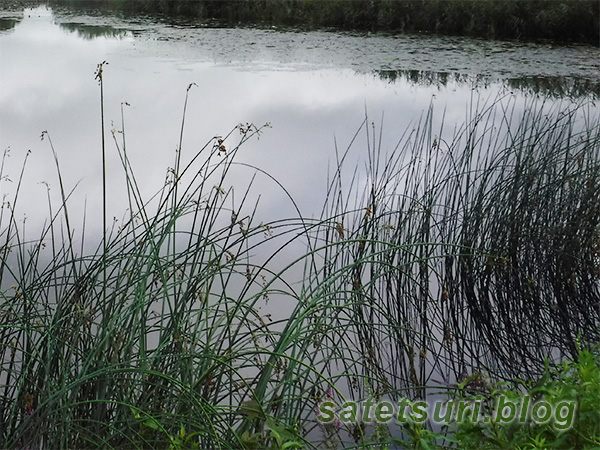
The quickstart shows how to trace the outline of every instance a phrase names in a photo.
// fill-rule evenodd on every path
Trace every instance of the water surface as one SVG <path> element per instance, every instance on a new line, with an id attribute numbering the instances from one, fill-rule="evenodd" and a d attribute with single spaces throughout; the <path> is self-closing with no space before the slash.
<path id="1" fill-rule="evenodd" d="M 185 97 L 189 90 L 181 157 L 185 163 L 219 135 L 228 153 L 240 137 L 237 124 L 268 125 L 259 137 L 245 144 L 235 157 L 244 165 L 235 170 L 224 189 L 235 186 L 230 206 L 235 209 L 245 194 L 244 188 L 256 174 L 247 204 L 259 203 L 255 223 L 298 215 L 289 193 L 304 217 L 318 216 L 326 195 L 327 176 L 352 142 L 343 173 L 350 178 L 356 166 L 360 184 L 366 181 L 362 170 L 371 147 L 380 147 L 381 154 L 396 152 L 397 143 L 433 108 L 432 148 L 448 138 L 478 111 L 498 102 L 499 110 L 515 116 L 531 105 L 561 111 L 583 103 L 588 114 L 598 114 L 598 47 L 580 45 L 562 46 L 421 35 L 390 36 L 346 33 L 214 28 L 153 21 L 144 17 L 121 18 L 105 14 L 83 15 L 64 10 L 40 9 L 0 13 L 0 149 L 7 154 L 0 180 L 2 200 L 16 210 L 18 226 L 35 238 L 41 225 L 49 216 L 48 196 L 53 202 L 53 215 L 60 204 L 60 189 L 51 144 L 57 152 L 76 240 L 84 226 L 94 248 L 102 231 L 102 177 L 101 90 L 96 76 L 98 64 L 103 62 L 103 85 L 108 187 L 107 191 L 109 219 L 122 220 L 128 206 L 123 170 L 117 149 L 125 146 L 146 200 L 162 188 L 174 163 L 179 143 Z M 290 305 L 264 303 L 274 321 L 289 314 Z M 305 252 L 301 242 L 287 248 L 292 258 Z M 22 184 L 18 184 L 22 165 L 27 157 Z M 368 125 L 354 138 L 368 114 Z M 264 173 L 279 179 L 286 191 Z M 432 280 L 431 298 L 439 287 Z M 390 366 L 399 362 L 390 357 Z M 20 191 L 15 205 L 14 193 Z"/>
<path id="2" fill-rule="evenodd" d="M 234 29 L 200 27 L 196 24 L 176 25 L 140 17 L 124 18 L 99 13 L 88 15 L 43 7 L 18 14 L 11 12 L 0 13 L 0 149 L 10 149 L 1 186 L 3 195 L 13 192 L 23 159 L 30 152 L 17 211 L 30 222 L 39 222 L 47 215 L 45 203 L 47 185 L 56 202 L 58 194 L 56 170 L 48 140 L 39 138 L 47 130 L 59 157 L 63 180 L 68 190 L 78 186 L 69 203 L 76 218 L 85 210 L 92 215 L 101 208 L 101 169 L 100 87 L 94 75 L 98 63 L 109 62 L 104 68 L 104 101 L 106 130 L 109 216 L 122 217 L 125 210 L 123 171 L 111 133 L 121 142 L 124 122 L 128 154 L 138 174 L 141 189 L 148 197 L 162 186 L 178 145 L 186 90 L 191 83 L 181 158 L 188 159 L 215 136 L 224 136 L 240 123 L 271 124 L 258 139 L 245 145 L 237 160 L 260 168 L 283 182 L 306 216 L 318 214 L 325 192 L 328 167 L 335 164 L 335 148 L 344 151 L 368 113 L 369 121 L 382 130 L 381 151 L 392 152 L 401 136 L 433 106 L 438 124 L 443 116 L 448 134 L 467 119 L 471 105 L 488 105 L 497 100 L 511 102 L 517 112 L 535 99 L 561 108 L 594 100 L 600 91 L 597 75 L 600 66 L 597 47 L 582 45 L 563 46 L 422 35 L 376 35 L 313 31 L 307 32 L 244 28 Z M 285 194 L 269 178 L 259 175 L 254 185 L 266 218 L 295 214 Z M 348 158 L 350 166 L 363 163 L 367 145 L 366 136 L 359 136 Z M 99 221 L 87 220 L 91 234 L 99 234 Z M 240 171 L 240 185 L 248 181 L 255 171 Z M 234 145 L 233 135 L 225 146 Z"/>

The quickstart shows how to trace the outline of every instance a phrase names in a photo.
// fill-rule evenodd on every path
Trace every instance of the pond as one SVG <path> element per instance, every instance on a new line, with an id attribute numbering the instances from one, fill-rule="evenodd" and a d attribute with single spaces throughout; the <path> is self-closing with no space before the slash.
<path id="1" fill-rule="evenodd" d="M 347 33 L 213 28 L 157 22 L 143 17 L 123 18 L 101 13 L 86 15 L 43 7 L 18 13 L 2 12 L 0 90 L 1 148 L 11 150 L 4 173 L 14 178 L 27 151 L 31 151 L 21 198 L 21 205 L 32 222 L 34 213 L 27 203 L 46 197 L 44 182 L 56 186 L 56 174 L 48 142 L 40 140 L 41 131 L 48 131 L 59 157 L 63 179 L 68 190 L 77 185 L 70 207 L 81 212 L 86 197 L 88 212 L 99 209 L 101 169 L 100 89 L 94 75 L 98 63 L 104 62 L 104 109 L 108 147 L 107 155 L 108 195 L 111 216 L 121 217 L 124 211 L 122 169 L 110 132 L 122 128 L 122 104 L 129 157 L 140 176 L 141 190 L 148 194 L 160 189 L 168 167 L 173 165 L 180 129 L 186 88 L 194 82 L 189 94 L 182 158 L 190 157 L 212 137 L 226 134 L 239 123 L 270 124 L 258 141 L 247 143 L 239 161 L 258 167 L 282 182 L 307 216 L 318 213 L 326 187 L 327 167 L 335 162 L 334 146 L 344 150 L 367 115 L 383 132 L 381 146 L 391 152 L 404 131 L 415 124 L 431 105 L 438 118 L 445 114 L 447 129 L 464 122 L 469 105 L 510 97 L 521 107 L 534 96 L 552 103 L 570 104 L 595 99 L 600 91 L 597 75 L 600 69 L 597 47 L 578 45 L 563 46 L 436 36 L 351 34 Z M 281 210 L 281 192 L 262 179 L 256 186 L 265 208 Z M 11 190 L 5 179 L 2 184 L 3 193 Z M 90 231 L 100 232 L 90 220 Z M 353 157 L 359 162 L 361 149 Z"/>
<path id="2" fill-rule="evenodd" d="M 179 394 L 199 372 L 204 377 L 193 386 L 215 405 L 228 406 L 216 442 L 227 435 L 230 417 L 239 422 L 241 401 L 270 398 L 273 413 L 306 418 L 312 438 L 320 433 L 310 401 L 297 402 L 305 395 L 322 399 L 332 386 L 345 395 L 423 394 L 421 385 L 449 385 L 468 376 L 528 376 L 539 373 L 545 355 L 574 354 L 574 336 L 594 337 L 599 319 L 596 238 L 598 136 L 593 133 L 600 114 L 599 47 L 420 35 L 395 35 L 246 28 L 222 28 L 137 16 L 124 17 L 105 12 L 42 8 L 0 12 L 0 149 L 5 153 L 0 172 L 2 259 L 3 318 L 14 326 L 3 327 L 3 362 L 22 378 L 12 342 L 23 342 L 22 358 L 26 361 L 25 343 L 46 348 L 44 329 L 56 330 L 67 354 L 87 337 L 71 358 L 70 373 L 99 395 L 113 396 L 111 405 L 87 407 L 85 390 L 72 389 L 73 407 L 97 426 L 108 418 L 119 426 L 140 413 L 121 405 L 178 410 L 189 398 Z M 236 156 L 225 181 L 215 170 L 202 194 L 185 206 L 184 225 L 161 234 L 162 209 L 154 222 L 140 214 L 128 225 L 128 209 L 145 202 L 157 208 L 189 162 L 188 179 L 202 180 L 207 170 Z M 118 383 L 107 387 L 105 378 L 90 383 L 84 372 L 108 363 L 132 372 L 124 401 Z M 160 381 L 148 382 L 148 365 L 155 375 L 172 370 L 166 403 L 149 393 L 134 399 L 140 385 L 163 389 Z M 111 248 L 101 252 L 105 202 Z M 16 390 L 7 394 L 13 409 L 21 411 Z M 290 411 L 277 410 L 284 395 L 289 399 Z M 10 437 L 18 440 L 20 421 L 15 420 Z M 62 197 L 68 197 L 68 215 L 61 210 Z M 191 370 L 182 368 L 188 351 Z M 30 367 L 49 367 L 36 359 Z M 67 397 L 44 391 L 50 399 Z M 11 378 L 0 371 L 0 384 Z M 211 165 L 202 165 L 212 150 Z M 252 134 L 237 150 L 237 142 Z"/>

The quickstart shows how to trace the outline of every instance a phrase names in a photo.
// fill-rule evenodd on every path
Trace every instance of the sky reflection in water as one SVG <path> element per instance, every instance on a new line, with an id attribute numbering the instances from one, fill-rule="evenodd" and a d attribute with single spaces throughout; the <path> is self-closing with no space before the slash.
<path id="1" fill-rule="evenodd" d="M 321 40 L 324 64 L 317 64 L 319 50 L 309 38 L 302 49 L 297 42 L 283 63 L 267 51 L 269 44 L 242 57 L 239 48 L 253 43 L 239 40 L 235 33 L 252 36 L 252 31 L 186 29 L 152 24 L 132 25 L 133 32 L 108 23 L 86 23 L 87 18 L 55 17 L 51 11 L 43 8 L 25 12 L 23 19 L 0 34 L 0 146 L 11 151 L 5 172 L 12 181 L 1 180 L 2 193 L 13 192 L 24 156 L 31 149 L 18 210 L 36 224 L 47 218 L 46 183 L 50 184 L 53 198 L 58 202 L 58 183 L 49 143 L 39 139 L 42 131 L 47 130 L 58 153 L 67 191 L 78 184 L 70 204 L 73 217 L 80 217 L 87 200 L 88 233 L 101 233 L 101 223 L 92 216 L 101 209 L 101 175 L 100 90 L 93 74 L 99 62 L 108 61 L 104 74 L 105 112 L 108 142 L 109 216 L 123 217 L 127 206 L 122 168 L 109 130 L 121 130 L 121 102 L 131 105 L 124 109 L 128 152 L 145 197 L 159 190 L 175 157 L 186 89 L 190 83 L 197 83 L 190 91 L 183 148 L 183 161 L 192 157 L 212 136 L 225 135 L 239 123 L 272 124 L 259 139 L 244 145 L 236 160 L 261 168 L 284 183 L 306 216 L 318 215 L 325 195 L 328 165 L 335 162 L 334 137 L 340 151 L 345 149 L 368 112 L 370 120 L 383 127 L 382 151 L 392 151 L 404 131 L 415 124 L 432 103 L 438 119 L 444 114 L 447 133 L 465 121 L 469 104 L 514 96 L 518 111 L 527 96 L 498 81 L 478 78 L 476 73 L 462 76 L 441 76 L 443 82 L 431 82 L 429 72 L 421 72 L 421 85 L 410 71 L 391 72 L 382 66 L 356 69 L 355 63 L 341 64 L 331 63 L 331 49 Z M 261 194 L 263 220 L 293 216 L 293 211 L 283 192 L 265 177 L 259 176 L 254 187 L 255 196 Z M 364 163 L 366 136 L 362 133 L 349 157 L 349 167 Z M 201 42 L 215 42 L 215 35 L 231 37 L 231 55 L 224 42 L 221 48 L 202 47 Z M 246 168 L 235 175 L 242 188 L 255 172 Z M 297 35 L 271 33 L 270 39 L 300 39 Z M 338 40 L 351 38 L 325 33 L 333 48 Z"/>

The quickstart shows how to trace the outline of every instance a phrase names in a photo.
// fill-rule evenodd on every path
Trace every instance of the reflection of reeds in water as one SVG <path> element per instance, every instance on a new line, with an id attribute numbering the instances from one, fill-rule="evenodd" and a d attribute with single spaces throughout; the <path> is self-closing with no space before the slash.
<path id="1" fill-rule="evenodd" d="M 502 81 L 508 89 L 517 89 L 525 93 L 539 95 L 546 98 L 569 99 L 586 99 L 594 100 L 600 97 L 600 83 L 596 80 L 591 80 L 574 77 L 556 77 L 531 77 L 510 78 Z M 486 87 L 495 80 L 491 76 L 462 74 L 457 72 L 436 72 L 416 70 L 379 70 L 374 72 L 381 79 L 393 83 L 403 80 L 416 85 L 440 87 L 445 87 L 450 83 L 464 84 L 474 87 Z"/>
<path id="2" fill-rule="evenodd" d="M 588 341 L 596 341 L 600 319 L 598 274 L 599 205 L 600 135 L 594 126 L 575 134 L 575 112 L 533 108 L 519 117 L 504 115 L 500 127 L 494 115 L 499 105 L 477 115 L 449 143 L 434 136 L 429 116 L 416 127 L 390 158 L 373 150 L 367 188 L 342 189 L 341 179 L 336 179 L 318 238 L 330 246 L 310 285 L 318 288 L 327 284 L 332 301 L 353 305 L 356 322 L 346 328 L 356 330 L 356 346 L 364 357 L 361 368 L 377 375 L 378 391 L 423 385 L 446 374 L 446 382 L 474 370 L 485 370 L 499 377 L 531 377 L 542 370 L 545 358 L 557 350 L 576 358 L 575 341 L 578 335 Z M 343 238 L 335 232 L 337 223 L 346 224 Z"/>
<path id="3" fill-rule="evenodd" d="M 87 40 L 92 40 L 96 38 L 103 37 L 115 39 L 121 39 L 131 34 L 129 31 L 104 25 L 94 25 L 78 23 L 59 23 L 60 28 L 70 32 L 75 33 L 80 37 Z"/>
<path id="4" fill-rule="evenodd" d="M 6 18 L 0 17 L 0 32 L 5 32 L 11 30 L 16 27 L 16 26 L 20 21 L 20 19 L 10 18 Z"/>
<path id="5" fill-rule="evenodd" d="M 551 98 L 570 98 L 574 99 L 587 97 L 594 100 L 600 98 L 600 82 L 597 80 L 589 80 L 572 77 L 522 77 L 520 78 L 513 78 L 507 80 L 508 85 L 512 88 Z"/>
<path id="6" fill-rule="evenodd" d="M 504 103 L 473 112 L 470 120 L 449 140 L 432 130 L 432 112 L 404 135 L 392 155 L 380 151 L 381 137 L 365 123 L 356 137 L 368 137 L 367 180 L 361 184 L 355 175 L 346 182 L 343 155 L 339 156 L 321 219 L 291 218 L 262 224 L 249 188 L 234 197 L 233 162 L 239 146 L 262 130 L 242 124 L 229 135 L 213 139 L 188 160 L 182 143 L 163 189 L 152 199 L 143 199 L 127 157 L 124 134 L 113 134 L 126 176 L 131 213 L 129 223 L 107 231 L 106 246 L 82 257 L 67 226 L 67 194 L 58 209 L 50 203 L 50 220 L 39 241 L 26 241 L 12 213 L 19 194 L 2 210 L 0 358 L 0 446 L 166 448 L 178 439 L 207 448 L 274 447 L 315 434 L 314 405 L 328 396 L 425 396 L 423 386 L 438 378 L 451 383 L 465 373 L 485 372 L 494 377 L 529 376 L 539 373 L 544 357 L 557 350 L 573 357 L 575 337 L 596 342 L 600 321 L 598 303 L 600 148 L 598 118 L 575 121 L 582 110 L 566 111 L 532 108 L 519 117 L 512 117 Z M 271 264 L 295 240 L 306 242 L 306 253 L 286 256 L 286 268 Z M 304 267 L 304 281 L 299 286 L 291 275 L 296 267 Z M 350 426 L 349 433 L 360 443 L 364 429 Z M 261 261 L 260 250 L 274 244 L 269 253 Z"/>
<path id="7" fill-rule="evenodd" d="M 478 75 L 464 74 L 456 72 L 438 72 L 419 70 L 394 70 L 387 69 L 373 71 L 378 77 L 391 83 L 394 83 L 398 81 L 405 80 L 413 84 L 425 86 L 433 86 L 437 87 L 446 86 L 450 83 L 454 83 L 467 84 L 479 87 L 483 87 L 490 82 L 489 77 L 482 75 Z"/>

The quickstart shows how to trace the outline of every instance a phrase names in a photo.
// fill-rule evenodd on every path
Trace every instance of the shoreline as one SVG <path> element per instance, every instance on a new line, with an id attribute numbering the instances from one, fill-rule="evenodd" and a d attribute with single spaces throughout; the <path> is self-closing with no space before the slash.
<path id="1" fill-rule="evenodd" d="M 293 0 L 173 0 L 169 1 L 151 0 L 14 0 L 3 6 L 3 10 L 15 10 L 43 5 L 90 10 L 105 10 L 126 15 L 142 14 L 177 23 L 186 23 L 203 26 L 249 26 L 307 30 L 327 30 L 401 34 L 416 33 L 474 37 L 529 42 L 547 41 L 563 44 L 583 43 L 600 46 L 600 3 L 594 0 L 500 0 L 495 2 L 471 0 L 428 0 L 424 1 L 408 0 Z"/>

